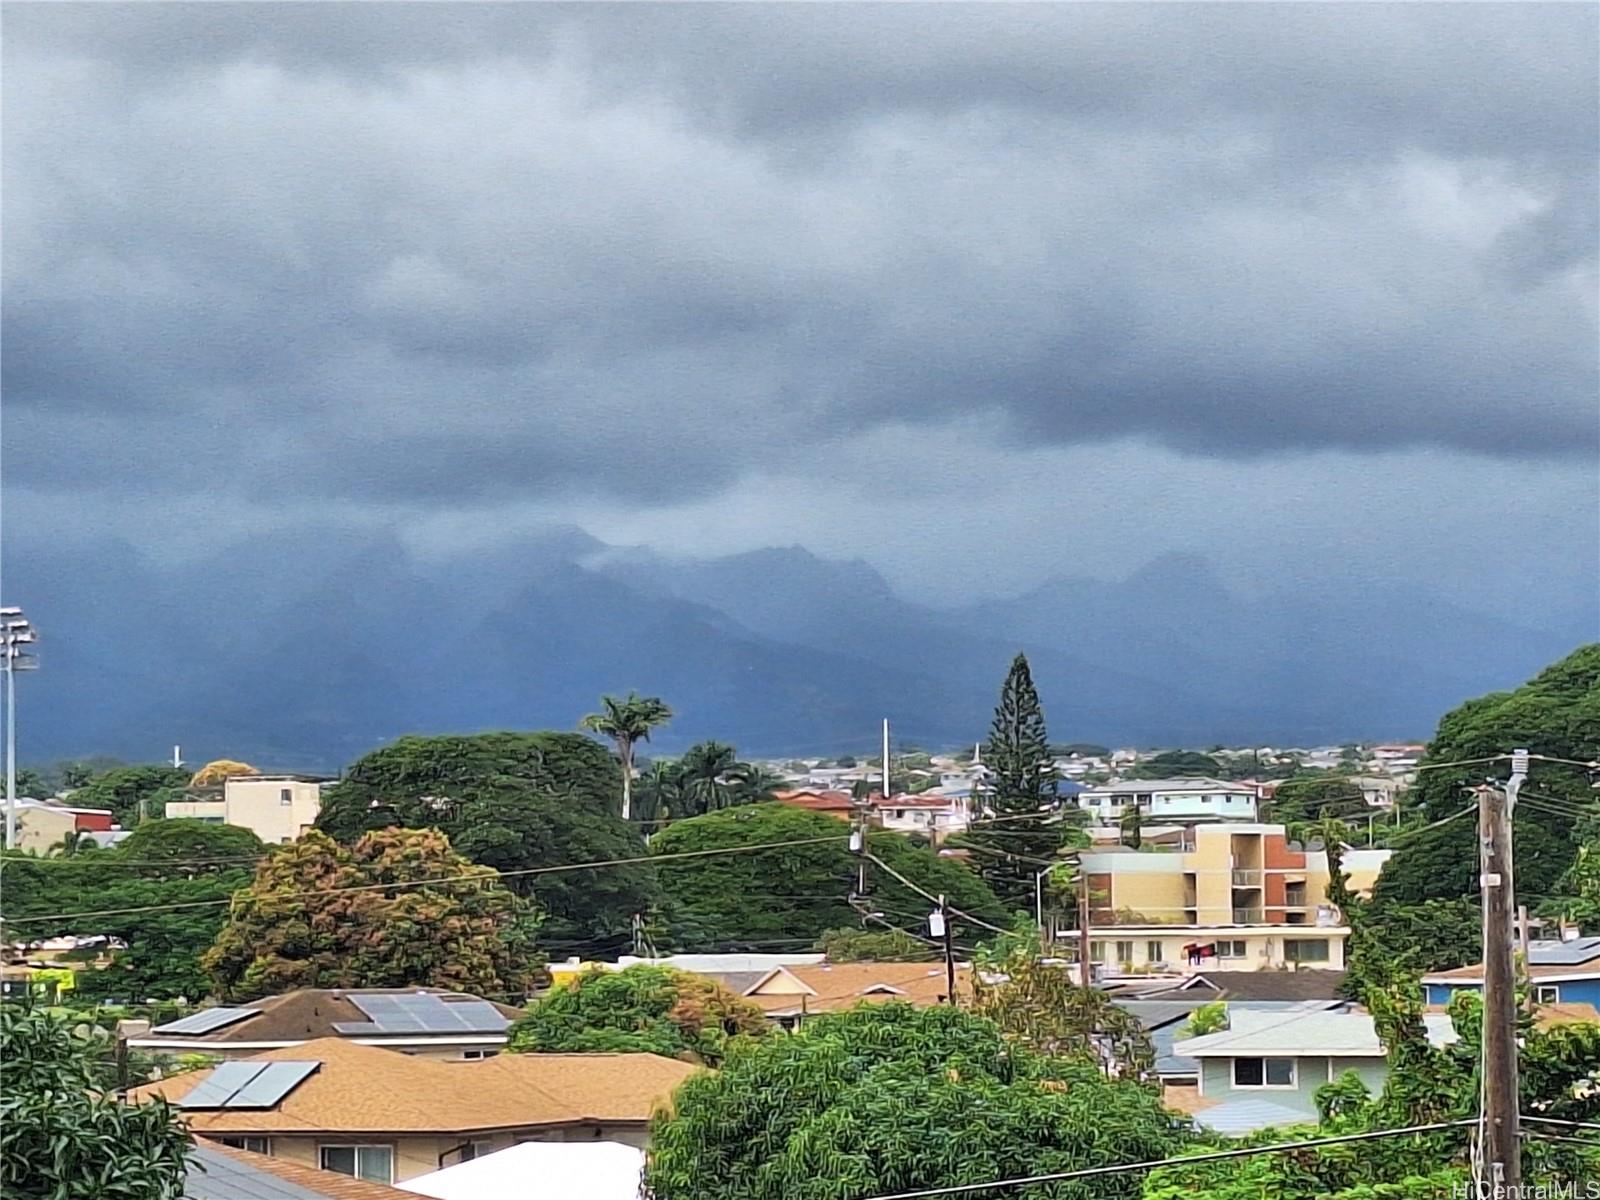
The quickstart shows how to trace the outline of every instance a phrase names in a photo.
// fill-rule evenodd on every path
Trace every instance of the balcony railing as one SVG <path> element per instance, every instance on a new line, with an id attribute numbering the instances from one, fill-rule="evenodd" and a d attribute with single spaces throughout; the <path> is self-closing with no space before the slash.
<path id="1" fill-rule="evenodd" d="M 1261 924 L 1265 923 L 1265 915 L 1263 910 L 1259 908 L 1234 908 L 1233 913 L 1233 923 L 1240 925 Z"/>
<path id="2" fill-rule="evenodd" d="M 1258 887 L 1262 886 L 1263 872 L 1258 869 L 1233 869 L 1230 874 L 1233 887 Z"/>

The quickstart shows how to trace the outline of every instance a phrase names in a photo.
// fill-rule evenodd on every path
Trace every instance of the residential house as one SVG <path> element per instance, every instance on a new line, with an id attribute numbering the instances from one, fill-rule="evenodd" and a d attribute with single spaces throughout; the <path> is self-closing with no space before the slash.
<path id="1" fill-rule="evenodd" d="M 292 842 L 313 826 L 320 812 L 322 789 L 329 781 L 323 777 L 281 774 L 228 777 L 220 787 L 192 790 L 183 800 L 168 802 L 165 807 L 165 817 L 194 819 L 210 823 L 223 823 L 250 829 L 266 844 L 283 844 Z"/>
<path id="2" fill-rule="evenodd" d="M 128 1095 L 134 1104 L 161 1097 L 173 1102 L 193 1134 L 259 1153 L 379 1183 L 400 1182 L 525 1141 L 613 1141 L 645 1146 L 650 1116 L 697 1067 L 653 1054 L 504 1054 L 473 1062 L 451 1062 L 408 1055 L 344 1038 L 322 1038 L 136 1087 Z"/>
<path id="3" fill-rule="evenodd" d="M 112 810 L 75 806 L 50 800 L 19 798 L 16 802 L 16 835 L 15 848 L 43 855 L 61 843 L 70 834 L 110 832 L 113 828 Z"/>
<path id="4" fill-rule="evenodd" d="M 1145 851 L 1120 846 L 1083 854 L 1079 863 L 1088 876 L 1093 924 L 1156 923 L 1199 925 L 1336 925 L 1340 917 L 1326 903 L 1330 875 L 1326 853 L 1291 845 L 1281 824 L 1228 824 L 1196 825 L 1191 840 L 1174 852 L 1157 846 Z M 1370 892 L 1390 850 L 1347 850 L 1342 864 L 1354 892 Z"/>
<path id="5" fill-rule="evenodd" d="M 810 811 L 827 813 L 847 820 L 854 817 L 858 807 L 850 793 L 841 791 L 802 789 L 774 792 L 774 798 L 781 803 Z"/>
<path id="6" fill-rule="evenodd" d="M 1175 1042 L 1173 1054 L 1199 1062 L 1197 1095 L 1189 1109 L 1198 1122 L 1221 1133 L 1237 1135 L 1272 1126 L 1317 1121 L 1315 1091 L 1352 1070 L 1373 1094 L 1381 1090 L 1387 1076 L 1387 1058 L 1370 1013 L 1321 1011 L 1276 1012 L 1230 1009 L 1228 1030 Z M 1457 1040 L 1448 1016 L 1426 1013 L 1423 1018 L 1429 1040 L 1440 1047 Z"/>
<path id="7" fill-rule="evenodd" d="M 846 1010 L 862 1003 L 900 1001 L 922 1008 L 950 1002 L 948 976 L 944 963 L 824 963 L 776 968 L 738 992 L 778 1023 L 790 1028 L 812 1014 Z M 971 998 L 971 967 L 959 963 L 956 968 L 956 989 L 959 997 Z"/>
<path id="8" fill-rule="evenodd" d="M 411 1193 L 385 1185 L 228 1146 L 200 1137 L 192 1148 L 181 1200 L 411 1200 Z"/>
<path id="9" fill-rule="evenodd" d="M 466 994 L 431 988 L 405 989 L 301 989 L 235 1006 L 216 1006 L 132 1035 L 127 1038 L 130 1049 L 158 1053 L 202 1053 L 230 1060 L 252 1057 L 264 1051 L 291 1048 L 322 1039 L 344 1039 L 363 1045 L 387 1047 L 408 1054 L 437 1059 L 477 1059 L 495 1055 L 505 1046 L 509 1024 L 522 1014 L 519 1009 Z"/>
<path id="10" fill-rule="evenodd" d="M 1530 942 L 1528 953 L 1528 975 L 1533 998 L 1541 1005 L 1579 1003 L 1600 1007 L 1600 936 L 1576 936 L 1565 939 Z M 1479 964 L 1425 975 L 1422 979 L 1430 1005 L 1446 1005 L 1455 991 L 1462 989 L 1480 990 L 1483 985 L 1483 966 Z"/>
<path id="11" fill-rule="evenodd" d="M 1256 821 L 1258 796 L 1255 787 L 1203 778 L 1131 780 L 1085 788 L 1075 796 L 1078 805 L 1104 824 L 1116 824 L 1129 809 L 1136 809 L 1143 820 L 1151 823 L 1216 821 L 1251 822 Z"/>
<path id="12" fill-rule="evenodd" d="M 786 954 L 733 953 L 717 954 L 677 954 L 650 958 L 624 955 L 614 962 L 589 962 L 574 957 L 547 967 L 557 987 L 586 970 L 597 969 L 619 971 L 635 965 L 657 965 L 709 976 L 737 994 L 764 978 L 776 968 L 811 965 L 823 962 L 826 956 L 819 952 Z"/>
<path id="13" fill-rule="evenodd" d="M 937 844 L 950 834 L 965 831 L 971 819 L 971 800 L 970 791 L 961 793 L 945 793 L 897 794 L 887 798 L 875 793 L 870 800 L 870 819 L 873 824 L 892 831 L 909 834 L 922 834 Z"/>

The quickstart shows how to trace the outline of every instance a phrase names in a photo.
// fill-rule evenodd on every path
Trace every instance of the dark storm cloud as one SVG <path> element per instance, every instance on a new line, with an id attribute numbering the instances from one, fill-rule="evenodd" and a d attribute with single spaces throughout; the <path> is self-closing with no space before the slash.
<path id="1" fill-rule="evenodd" d="M 291 478 L 297 493 L 389 502 L 595 495 L 636 503 L 707 495 L 775 460 L 892 422 L 914 427 L 989 412 L 993 437 L 1031 444 L 1143 437 L 1206 456 L 1429 446 L 1495 455 L 1591 455 L 1596 447 L 1594 330 L 1596 9 L 1586 6 L 540 6 L 322 5 L 16 5 L 7 10 L 5 385 L 13 423 L 12 480 L 40 490 L 229 488 L 267 505 Z M 225 477 L 148 469 L 152 453 L 180 463 L 237 462 Z"/>

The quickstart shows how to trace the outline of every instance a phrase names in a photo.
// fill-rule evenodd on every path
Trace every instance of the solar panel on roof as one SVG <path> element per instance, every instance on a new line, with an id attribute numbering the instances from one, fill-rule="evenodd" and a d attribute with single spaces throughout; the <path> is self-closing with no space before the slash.
<path id="1" fill-rule="evenodd" d="M 320 1061 L 280 1061 L 267 1064 L 265 1069 L 239 1089 L 224 1105 L 229 1109 L 259 1109 L 271 1108 L 320 1067 Z"/>
<path id="2" fill-rule="evenodd" d="M 225 1062 L 214 1068 L 209 1078 L 191 1090 L 176 1103 L 180 1109 L 219 1109 L 225 1107 L 232 1096 L 266 1070 L 268 1064 L 256 1062 Z"/>
<path id="3" fill-rule="evenodd" d="M 160 1034 L 204 1034 L 224 1027 L 259 1013 L 260 1009 L 246 1008 L 214 1007 L 153 1028 L 150 1032 Z"/>
<path id="4" fill-rule="evenodd" d="M 1600 955 L 1600 937 L 1582 937 L 1569 941 L 1533 942 L 1529 948 L 1529 963 L 1541 965 L 1575 964 L 1585 962 Z"/>
<path id="5" fill-rule="evenodd" d="M 339 1023 L 334 1026 L 339 1032 L 352 1035 L 371 1034 L 427 1033 L 431 1034 L 504 1032 L 510 1021 L 487 1001 L 468 996 L 457 999 L 432 993 L 397 994 L 350 996 L 351 1001 L 370 1018 L 370 1023 Z"/>

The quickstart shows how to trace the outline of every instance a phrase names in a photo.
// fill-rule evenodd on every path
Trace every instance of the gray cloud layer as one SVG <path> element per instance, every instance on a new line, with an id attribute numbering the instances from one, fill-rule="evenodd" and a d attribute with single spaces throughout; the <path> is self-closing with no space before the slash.
<path id="1" fill-rule="evenodd" d="M 706 500 L 785 461 L 894 427 L 978 426 L 992 449 L 1149 439 L 1186 454 L 1240 460 L 1312 450 L 1425 449 L 1584 463 L 1596 454 L 1596 9 L 1582 5 L 913 6 L 15 5 L 6 10 L 5 299 L 9 482 L 63 500 L 218 493 L 267 510 L 289 498 L 352 505 L 498 505 L 589 497 L 628 507 Z"/>

